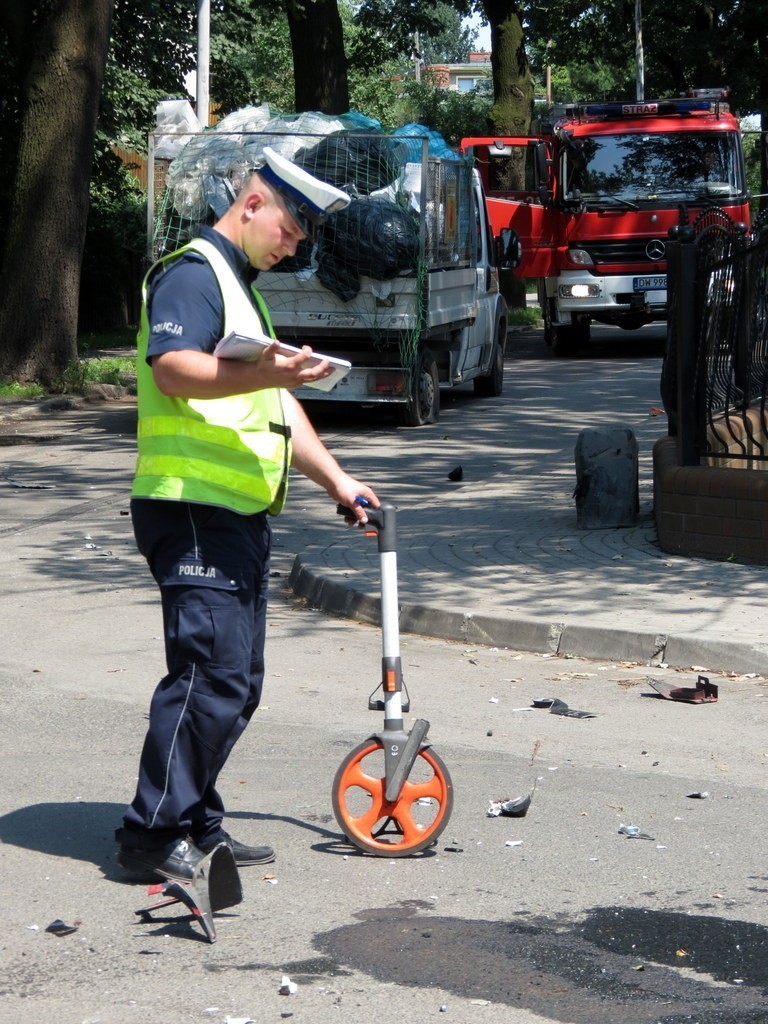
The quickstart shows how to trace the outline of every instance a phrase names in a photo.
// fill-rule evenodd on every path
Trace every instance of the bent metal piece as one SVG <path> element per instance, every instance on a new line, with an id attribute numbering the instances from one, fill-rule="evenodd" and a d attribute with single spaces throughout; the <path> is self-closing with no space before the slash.
<path id="1" fill-rule="evenodd" d="M 168 897 L 155 904 L 135 911 L 144 921 L 153 921 L 152 912 L 180 903 L 186 906 L 201 925 L 208 941 L 213 944 L 217 939 L 213 916 L 216 911 L 239 904 L 243 899 L 242 888 L 234 856 L 228 844 L 221 843 L 199 862 L 189 883 L 170 880 L 149 887 L 148 894 Z"/>
<path id="2" fill-rule="evenodd" d="M 647 681 L 658 694 L 665 699 L 698 704 L 703 703 L 709 703 L 718 701 L 718 685 L 710 683 L 708 677 L 698 675 L 696 687 L 681 687 L 647 676 Z"/>

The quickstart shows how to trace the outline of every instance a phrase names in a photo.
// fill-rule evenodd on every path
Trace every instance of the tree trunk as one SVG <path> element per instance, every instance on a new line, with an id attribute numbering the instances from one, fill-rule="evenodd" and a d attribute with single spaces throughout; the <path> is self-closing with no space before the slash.
<path id="1" fill-rule="evenodd" d="M 349 93 L 342 27 L 336 0 L 288 0 L 287 13 L 293 56 L 296 112 L 319 111 L 328 114 L 339 114 L 349 111 Z"/>
<path id="2" fill-rule="evenodd" d="M 88 209 L 88 192 L 98 107 L 108 49 L 114 0 L 61 0 L 37 7 L 39 14 L 32 13 L 27 0 L 4 0 L 7 9 L 2 22 L 16 51 L 19 55 L 21 125 L 8 227 L 0 265 L 0 377 L 51 385 L 77 359 L 77 322 L 80 270 Z"/>
<path id="3" fill-rule="evenodd" d="M 494 102 L 488 116 L 489 134 L 497 136 L 516 136 L 528 134 L 532 117 L 534 86 L 526 55 L 522 22 L 522 3 L 505 0 L 483 0 L 482 7 L 491 30 L 491 60 L 494 94 Z M 526 306 L 526 281 L 510 271 L 502 270 L 499 275 L 501 291 L 510 307 L 522 308 Z M 524 185 L 524 167 L 521 161 L 517 167 L 510 162 L 512 181 L 492 182 L 492 187 L 523 190 Z"/>

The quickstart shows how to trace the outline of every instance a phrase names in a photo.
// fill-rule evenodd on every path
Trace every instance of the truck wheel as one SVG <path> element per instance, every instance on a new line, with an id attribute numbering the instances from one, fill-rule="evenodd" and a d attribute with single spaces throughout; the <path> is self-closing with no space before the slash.
<path id="1" fill-rule="evenodd" d="M 553 341 L 553 328 L 552 307 L 554 300 L 545 297 L 540 301 L 544 325 L 544 339 L 545 343 L 548 347 L 552 347 Z"/>
<path id="2" fill-rule="evenodd" d="M 401 426 L 415 427 L 434 422 L 439 418 L 440 402 L 439 381 L 436 360 L 428 349 L 422 353 L 417 372 L 412 375 L 409 397 L 407 403 L 398 407 L 397 417 Z"/>
<path id="3" fill-rule="evenodd" d="M 576 355 L 580 347 L 587 344 L 590 339 L 590 326 L 588 321 L 565 325 L 553 325 L 551 346 L 554 354 L 560 357 L 567 357 Z"/>
<path id="4" fill-rule="evenodd" d="M 572 356 L 578 351 L 578 344 L 576 336 L 575 329 L 572 325 L 553 325 L 551 335 L 551 347 L 554 354 L 559 357 L 567 357 Z"/>
<path id="5" fill-rule="evenodd" d="M 502 320 L 497 327 L 497 331 L 495 339 L 490 368 L 488 374 L 473 379 L 473 386 L 475 394 L 480 397 L 497 397 L 501 395 L 503 390 L 504 362 L 506 334 L 506 323 Z"/>

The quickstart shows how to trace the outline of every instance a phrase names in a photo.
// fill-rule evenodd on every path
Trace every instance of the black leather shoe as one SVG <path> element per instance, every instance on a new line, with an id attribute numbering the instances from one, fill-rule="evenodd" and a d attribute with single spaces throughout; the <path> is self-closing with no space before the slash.
<path id="1" fill-rule="evenodd" d="M 247 846 L 239 842 L 226 833 L 222 833 L 217 837 L 200 845 L 200 849 L 206 854 L 211 852 L 220 843 L 226 843 L 232 851 L 237 867 L 256 865 L 263 865 L 271 863 L 275 860 L 274 850 L 269 846 Z"/>
<path id="2" fill-rule="evenodd" d="M 188 840 L 178 840 L 163 847 L 151 850 L 145 850 L 121 845 L 118 849 L 116 860 L 121 867 L 132 874 L 154 878 L 158 876 L 183 881 L 191 881 L 196 866 L 205 854 Z"/>

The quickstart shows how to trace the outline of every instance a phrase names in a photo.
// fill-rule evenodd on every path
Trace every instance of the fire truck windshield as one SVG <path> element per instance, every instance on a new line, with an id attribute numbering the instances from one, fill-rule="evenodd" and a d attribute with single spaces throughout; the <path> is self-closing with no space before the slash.
<path id="1" fill-rule="evenodd" d="M 588 204 L 606 201 L 639 202 L 669 199 L 680 200 L 725 199 L 744 195 L 745 190 L 738 138 L 734 132 L 704 132 L 603 134 L 568 140 L 564 148 L 564 200 L 577 199 Z"/>

